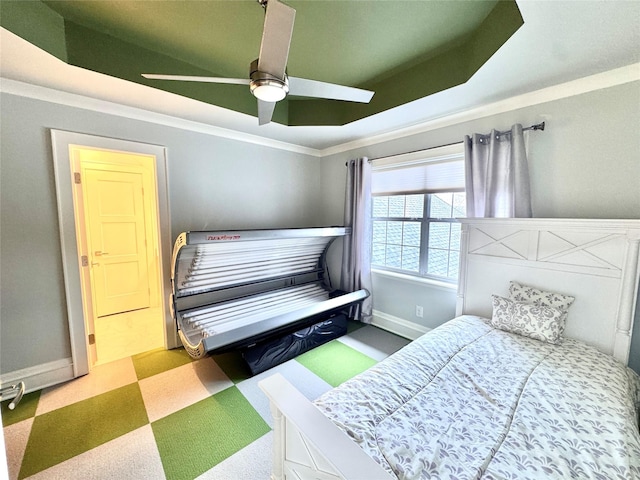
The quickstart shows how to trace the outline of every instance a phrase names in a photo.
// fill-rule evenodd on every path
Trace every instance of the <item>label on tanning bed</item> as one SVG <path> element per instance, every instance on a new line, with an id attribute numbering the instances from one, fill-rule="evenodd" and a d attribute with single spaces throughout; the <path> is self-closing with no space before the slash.
<path id="1" fill-rule="evenodd" d="M 228 235 L 224 234 L 222 235 L 208 235 L 206 238 L 207 241 L 232 241 L 239 240 L 241 239 L 241 235 Z"/>

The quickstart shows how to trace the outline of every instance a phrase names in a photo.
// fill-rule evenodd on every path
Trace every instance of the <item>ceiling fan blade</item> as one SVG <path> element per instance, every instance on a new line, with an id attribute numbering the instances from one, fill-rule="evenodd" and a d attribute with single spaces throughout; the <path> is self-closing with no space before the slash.
<path id="1" fill-rule="evenodd" d="M 296 10 L 276 0 L 268 0 L 265 17 L 261 44 L 258 62 L 258 70 L 269 74 L 275 76 L 280 79 L 284 79 L 286 69 L 293 29 Z"/>
<path id="2" fill-rule="evenodd" d="M 270 123 L 276 104 L 276 102 L 268 102 L 258 99 L 258 111 L 259 125 L 264 125 Z"/>
<path id="3" fill-rule="evenodd" d="M 374 92 L 357 88 L 324 82 L 294 77 L 288 77 L 289 83 L 289 94 L 299 96 L 340 100 L 364 103 L 369 103 L 374 94 Z"/>
<path id="4" fill-rule="evenodd" d="M 194 82 L 215 83 L 248 85 L 251 81 L 248 79 L 228 78 L 222 77 L 189 76 L 177 75 L 148 74 L 142 74 L 143 78 L 158 80 L 165 80 L 188 81 Z"/>

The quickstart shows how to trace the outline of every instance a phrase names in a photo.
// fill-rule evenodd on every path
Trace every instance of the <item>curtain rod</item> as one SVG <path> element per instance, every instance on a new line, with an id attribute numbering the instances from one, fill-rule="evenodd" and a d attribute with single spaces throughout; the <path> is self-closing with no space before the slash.
<path id="1" fill-rule="evenodd" d="M 370 162 L 399 155 L 403 155 L 425 151 L 427 151 L 436 148 L 440 148 L 460 144 L 464 142 L 462 141 L 457 142 L 426 148 L 428 149 L 421 149 L 408 152 L 405 152 L 401 154 L 387 155 L 387 156 L 368 159 L 368 162 Z M 523 128 L 523 131 L 533 130 L 534 131 L 538 130 L 545 131 L 545 122 L 543 122 L 536 124 Z M 511 132 L 511 130 L 504 131 L 498 132 L 498 135 L 503 135 Z M 345 162 L 345 166 L 347 166 L 349 162 Z"/>

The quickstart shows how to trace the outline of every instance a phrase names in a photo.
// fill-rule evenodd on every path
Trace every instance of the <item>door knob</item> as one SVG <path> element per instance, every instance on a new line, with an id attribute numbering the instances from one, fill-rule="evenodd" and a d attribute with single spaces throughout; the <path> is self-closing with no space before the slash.
<path id="1" fill-rule="evenodd" d="M 108 254 L 108 252 L 96 251 L 94 252 L 95 256 L 109 255 Z"/>

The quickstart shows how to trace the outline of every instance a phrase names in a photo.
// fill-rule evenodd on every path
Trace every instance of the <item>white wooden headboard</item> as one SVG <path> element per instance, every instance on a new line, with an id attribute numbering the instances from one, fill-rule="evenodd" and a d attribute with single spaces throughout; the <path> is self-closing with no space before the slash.
<path id="1" fill-rule="evenodd" d="M 472 314 L 490 318 L 492 313 L 491 293 L 507 297 L 510 280 L 543 289 L 575 296 L 576 300 L 570 308 L 565 335 L 589 344 L 627 364 L 628 360 L 640 271 L 639 255 L 640 247 L 640 220 L 516 219 L 462 219 L 461 264 L 458 293 L 457 314 Z"/>

